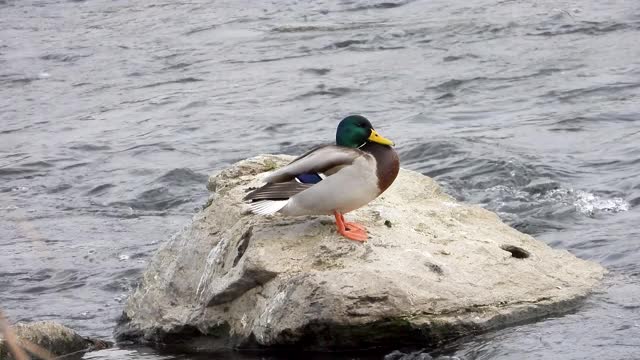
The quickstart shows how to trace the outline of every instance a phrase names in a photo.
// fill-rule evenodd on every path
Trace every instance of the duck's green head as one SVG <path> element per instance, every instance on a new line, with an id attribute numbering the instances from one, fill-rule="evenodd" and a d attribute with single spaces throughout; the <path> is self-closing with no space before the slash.
<path id="1" fill-rule="evenodd" d="M 364 116 L 356 115 L 352 115 L 343 119 L 338 126 L 336 134 L 336 141 L 337 145 L 355 148 L 359 147 L 367 142 L 374 142 L 385 145 L 393 145 L 394 143 L 390 140 L 383 137 L 376 132 L 369 121 Z"/>

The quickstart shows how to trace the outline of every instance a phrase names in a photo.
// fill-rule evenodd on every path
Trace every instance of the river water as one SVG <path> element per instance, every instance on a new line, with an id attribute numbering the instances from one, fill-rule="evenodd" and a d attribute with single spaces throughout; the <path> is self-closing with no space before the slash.
<path id="1" fill-rule="evenodd" d="M 602 287 L 578 310 L 570 314 L 462 340 L 441 352 L 464 359 L 640 359 L 640 2 L 634 0 L 603 1 L 499 0 L 445 1 L 247 1 L 0 0 L 0 306 L 13 321 L 57 320 L 87 335 L 110 338 L 117 317 L 150 256 L 172 233 L 185 225 L 206 200 L 206 176 L 240 159 L 262 153 L 297 153 L 333 138 L 337 122 L 348 113 L 367 115 L 381 133 L 395 141 L 404 167 L 435 177 L 453 197 L 494 210 L 509 224 L 553 246 L 604 265 L 610 271 Z M 93 359 L 172 359 L 149 350 L 113 350 L 88 355 Z"/>

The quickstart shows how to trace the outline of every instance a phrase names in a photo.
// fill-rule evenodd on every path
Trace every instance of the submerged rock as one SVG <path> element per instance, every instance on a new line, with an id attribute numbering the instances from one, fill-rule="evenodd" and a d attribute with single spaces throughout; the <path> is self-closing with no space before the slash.
<path id="1" fill-rule="evenodd" d="M 50 321 L 40 321 L 42 322 L 24 323 L 18 323 L 12 326 L 14 332 L 19 343 L 23 344 L 25 341 L 34 344 L 58 357 L 66 359 L 80 359 L 86 352 L 110 347 L 112 343 L 96 339 L 83 337 L 71 329 L 60 324 Z M 4 340 L 0 340 L 0 359 L 10 358 L 8 349 Z"/>
<path id="2" fill-rule="evenodd" d="M 370 238 L 363 244 L 347 240 L 336 233 L 333 219 L 329 217 L 261 217 L 250 214 L 241 199 L 269 171 L 290 161 L 290 156 L 261 156 L 239 162 L 210 179 L 211 198 L 206 208 L 194 217 L 192 224 L 168 241 L 154 256 L 137 289 L 129 298 L 116 331 L 117 340 L 175 347 L 190 351 L 211 351 L 230 348 L 292 347 L 317 350 L 360 348 L 418 343 L 433 346 L 470 334 L 564 312 L 574 308 L 602 278 L 605 269 L 596 264 L 582 260 L 563 250 L 556 250 L 502 223 L 496 215 L 479 207 L 459 203 L 444 193 L 432 179 L 412 171 L 402 169 L 394 184 L 379 198 L 367 206 L 346 216 L 368 227 Z"/>

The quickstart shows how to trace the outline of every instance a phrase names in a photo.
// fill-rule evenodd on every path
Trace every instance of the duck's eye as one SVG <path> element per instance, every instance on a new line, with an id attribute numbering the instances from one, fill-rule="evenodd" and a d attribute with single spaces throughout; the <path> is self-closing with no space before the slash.
<path id="1" fill-rule="evenodd" d="M 366 124 L 364 123 L 359 123 L 358 126 L 362 128 L 365 128 L 366 126 Z"/>

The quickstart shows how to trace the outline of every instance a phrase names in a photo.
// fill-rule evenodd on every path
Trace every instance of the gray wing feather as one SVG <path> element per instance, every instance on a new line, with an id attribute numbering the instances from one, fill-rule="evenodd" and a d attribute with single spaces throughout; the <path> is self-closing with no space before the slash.
<path id="1" fill-rule="evenodd" d="M 246 195 L 244 199 L 246 201 L 273 200 L 285 200 L 309 188 L 315 184 L 304 184 L 293 180 L 293 181 L 278 183 L 269 183 L 264 186 L 253 191 Z"/>
<path id="2" fill-rule="evenodd" d="M 358 149 L 345 147 L 334 145 L 327 145 L 312 150 L 291 162 L 291 163 L 275 171 L 264 179 L 268 183 L 277 183 L 289 181 L 293 179 L 298 175 L 306 173 L 330 173 L 332 169 L 351 164 L 356 158 L 365 154 L 364 152 Z"/>

